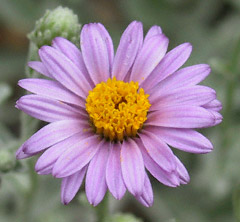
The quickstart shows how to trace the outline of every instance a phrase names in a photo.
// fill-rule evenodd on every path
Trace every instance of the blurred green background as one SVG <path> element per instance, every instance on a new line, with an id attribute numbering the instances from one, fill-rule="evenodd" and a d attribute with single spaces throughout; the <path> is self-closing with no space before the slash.
<path id="1" fill-rule="evenodd" d="M 69 7 L 78 15 L 80 23 L 99 22 L 103 23 L 110 33 L 116 47 L 122 32 L 132 20 L 139 20 L 143 22 L 145 33 L 152 25 L 159 24 L 170 40 L 170 49 L 184 42 L 190 42 L 193 46 L 193 52 L 186 65 L 201 63 L 209 63 L 212 68 L 212 73 L 204 83 L 217 91 L 218 98 L 223 104 L 223 115 L 224 119 L 221 125 L 202 131 L 214 144 L 214 151 L 206 155 L 197 155 L 174 151 L 180 158 L 187 168 L 191 177 L 191 183 L 177 188 L 169 188 L 162 185 L 152 178 L 155 201 L 154 206 L 148 209 L 140 205 L 133 197 L 128 194 L 119 202 L 110 197 L 111 212 L 126 212 L 134 214 L 145 222 L 225 222 L 240 221 L 240 102 L 239 96 L 240 56 L 240 0 L 40 0 L 0 0 L 0 164 L 2 168 L 0 194 L 0 222 L 76 222 L 95 222 L 94 210 L 86 202 L 83 189 L 68 206 L 63 206 L 60 202 L 60 180 L 54 179 L 50 176 L 39 176 L 31 170 L 36 159 L 15 162 L 14 151 L 20 143 L 18 139 L 21 133 L 20 120 L 20 112 L 14 108 L 15 102 L 24 92 L 17 85 L 18 80 L 25 77 L 25 66 L 29 44 L 26 34 L 32 31 L 36 20 L 43 16 L 47 9 L 53 9 L 60 5 Z M 8 151 L 7 156 L 2 151 Z M 30 183 L 33 178 L 35 184 Z M 7 163 L 3 164 L 7 158 Z"/>

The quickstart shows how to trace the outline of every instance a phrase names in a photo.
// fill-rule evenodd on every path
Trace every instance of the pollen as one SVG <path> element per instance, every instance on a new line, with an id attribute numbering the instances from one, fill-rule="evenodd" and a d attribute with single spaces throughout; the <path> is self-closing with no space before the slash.
<path id="1" fill-rule="evenodd" d="M 138 131 L 142 128 L 143 124 L 147 119 L 148 111 L 151 105 L 148 99 L 149 95 L 145 93 L 143 88 L 139 88 L 138 82 L 124 82 L 118 80 L 114 77 L 113 79 L 108 78 L 107 82 L 102 82 L 96 85 L 92 91 L 89 91 L 89 94 L 86 100 L 86 110 L 89 114 L 90 120 L 95 129 L 97 134 L 101 134 L 106 138 L 111 140 L 111 141 L 115 140 L 122 141 L 126 137 L 132 137 L 136 136 Z"/>

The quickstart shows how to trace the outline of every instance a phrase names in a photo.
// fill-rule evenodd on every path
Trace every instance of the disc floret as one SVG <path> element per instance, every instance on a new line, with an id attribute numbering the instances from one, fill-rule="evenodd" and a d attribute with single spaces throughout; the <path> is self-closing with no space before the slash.
<path id="1" fill-rule="evenodd" d="M 151 105 L 148 99 L 149 95 L 145 93 L 143 88 L 139 88 L 138 82 L 127 82 L 116 80 L 115 76 L 113 79 L 109 78 L 106 82 L 102 82 L 96 85 L 94 89 L 90 91 L 88 96 L 86 100 L 86 109 L 95 128 L 97 133 L 102 135 L 107 138 L 111 140 L 117 140 L 122 141 L 124 137 L 132 136 L 136 136 L 137 132 L 143 125 L 147 118 L 147 114 L 149 109 Z"/>

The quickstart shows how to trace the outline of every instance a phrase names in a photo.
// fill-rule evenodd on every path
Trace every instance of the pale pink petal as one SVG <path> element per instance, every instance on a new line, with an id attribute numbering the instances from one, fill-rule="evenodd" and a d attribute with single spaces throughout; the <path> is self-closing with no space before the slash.
<path id="1" fill-rule="evenodd" d="M 179 159 L 175 156 L 176 163 L 177 167 L 177 172 L 179 175 L 181 184 L 186 184 L 190 182 L 190 177 L 185 167 Z"/>
<path id="2" fill-rule="evenodd" d="M 109 189 L 112 194 L 115 198 L 119 200 L 124 196 L 126 189 L 126 188 L 123 181 L 121 167 L 120 156 L 121 148 L 121 144 L 119 143 L 115 144 L 114 142 L 111 146 L 106 168 L 106 181 Z"/>
<path id="3" fill-rule="evenodd" d="M 154 36 L 153 37 L 144 43 L 142 48 L 139 53 L 134 63 L 130 77 L 130 80 L 135 81 L 136 81 L 140 84 L 146 79 L 158 64 L 164 56 L 167 50 L 168 45 L 169 41 L 167 37 L 163 34 L 158 35 Z"/>
<path id="4" fill-rule="evenodd" d="M 108 52 L 108 56 L 110 67 L 110 72 L 111 74 L 112 67 L 114 56 L 114 48 L 113 44 L 112 39 L 105 27 L 100 23 L 98 23 L 98 28 L 100 33 L 102 37 L 105 42 Z"/>
<path id="5" fill-rule="evenodd" d="M 209 140 L 201 134 L 194 130 L 190 129 L 173 128 L 161 127 L 150 126 L 143 129 L 150 132 L 156 135 L 162 140 L 171 146 L 184 151 L 186 152 L 197 153 L 207 153 L 212 151 L 213 147 L 213 146 Z"/>
<path id="6" fill-rule="evenodd" d="M 144 39 L 144 42 L 148 41 L 150 38 L 156 35 L 162 34 L 162 30 L 160 26 L 154 25 L 156 26 L 152 26 L 147 33 Z"/>
<path id="7" fill-rule="evenodd" d="M 47 175 L 52 174 L 53 165 L 51 165 L 47 167 L 38 172 L 36 172 L 40 175 Z"/>
<path id="8" fill-rule="evenodd" d="M 170 173 L 165 171 L 152 159 L 148 153 L 140 140 L 136 140 L 137 143 L 141 150 L 143 157 L 145 166 L 147 169 L 158 181 L 167 186 L 174 187 L 179 186 L 180 184 L 180 180 L 176 171 L 174 171 Z"/>
<path id="9" fill-rule="evenodd" d="M 188 43 L 185 43 L 178 46 L 166 54 L 159 64 L 158 65 L 149 76 L 143 83 L 142 86 L 145 90 L 145 91 L 149 91 L 151 89 L 161 81 L 173 73 L 177 70 L 186 62 L 190 55 L 192 50 L 192 46 Z"/>
<path id="10" fill-rule="evenodd" d="M 74 104 L 78 106 L 85 107 L 85 101 L 80 97 L 70 91 L 64 87 L 59 83 L 55 81 L 43 79 L 29 78 L 27 79 L 23 79 L 18 82 L 19 86 L 29 91 L 38 95 L 48 97 L 51 99 L 53 99 L 68 103 Z"/>
<path id="11" fill-rule="evenodd" d="M 39 49 L 39 54 L 42 61 L 48 70 L 54 78 L 68 89 L 76 94 L 81 97 L 85 99 L 88 94 L 89 90 L 93 89 L 79 68 L 67 57 L 56 49 L 52 47 L 48 46 L 44 46 Z"/>
<path id="12" fill-rule="evenodd" d="M 175 162 L 174 159 L 174 155 L 172 151 L 167 145 L 167 144 L 162 141 L 155 135 L 146 130 L 142 130 L 144 131 L 140 133 L 139 136 L 146 150 L 151 157 L 161 168 L 167 172 L 171 172 L 175 170 L 176 168 Z"/>
<path id="13" fill-rule="evenodd" d="M 81 169 L 81 170 L 70 176 L 66 177 L 62 179 L 61 188 L 61 202 L 66 205 L 67 204 L 74 198 L 80 187 L 82 183 L 85 174 L 86 172 L 87 168 L 85 165 L 85 167 Z"/>
<path id="14" fill-rule="evenodd" d="M 148 207 L 152 206 L 153 204 L 153 192 L 152 188 L 151 183 L 147 174 L 148 173 L 145 173 L 145 177 L 144 184 L 143 192 L 141 196 L 137 196 L 136 199 L 145 206 Z"/>
<path id="15" fill-rule="evenodd" d="M 184 106 L 176 106 L 162 107 L 160 110 L 149 113 L 147 121 L 144 123 L 147 125 L 178 128 L 200 128 L 213 126 L 213 125 L 215 121 L 215 116 L 209 111 L 201 107 L 186 105 L 182 105 Z"/>
<path id="16" fill-rule="evenodd" d="M 48 149 L 41 155 L 36 163 L 35 168 L 35 169 L 39 174 L 47 168 L 51 167 L 52 169 L 55 163 L 64 152 L 71 147 L 74 146 L 79 143 L 79 141 L 87 138 L 93 135 L 93 133 L 91 130 L 88 132 L 84 132 L 82 131 L 71 136 L 63 140 L 52 146 Z"/>
<path id="17" fill-rule="evenodd" d="M 150 90 L 148 90 L 151 95 L 154 95 L 155 93 L 159 93 L 173 90 L 182 87 L 193 86 L 199 83 L 207 77 L 211 71 L 209 65 L 205 64 L 197 64 L 199 65 L 188 66 L 190 67 L 183 68 L 174 73 L 162 81 L 155 87 Z"/>
<path id="18" fill-rule="evenodd" d="M 89 163 L 96 153 L 101 146 L 98 135 L 93 135 L 93 136 L 83 139 L 81 139 L 70 147 L 59 157 L 54 166 L 53 171 L 53 176 L 59 178 L 66 177 L 73 174 L 78 171 L 82 169 L 83 167 Z"/>
<path id="19" fill-rule="evenodd" d="M 23 145 L 19 147 L 15 154 L 16 155 L 16 159 L 19 159 L 17 160 L 28 158 L 33 156 L 34 155 L 35 155 L 35 153 L 33 154 L 27 154 L 23 152 Z"/>
<path id="20" fill-rule="evenodd" d="M 209 110 L 214 116 L 215 117 L 215 121 L 213 125 L 213 126 L 217 125 L 221 123 L 223 118 L 221 114 L 219 112 L 211 110 Z"/>
<path id="21" fill-rule="evenodd" d="M 209 110 L 216 111 L 217 112 L 221 110 L 222 109 L 222 105 L 220 101 L 216 99 L 202 106 L 205 108 Z"/>
<path id="22" fill-rule="evenodd" d="M 27 96 L 22 96 L 16 103 L 16 107 L 29 115 L 41 120 L 48 122 L 53 122 L 61 120 L 66 120 L 75 119 L 75 120 L 84 118 L 88 119 L 85 112 L 81 112 L 81 109 L 78 110 L 78 112 L 72 107 L 60 101 L 50 99 L 42 96 L 36 95 L 25 95 Z"/>
<path id="23" fill-rule="evenodd" d="M 208 103 L 216 98 L 216 91 L 211 88 L 205 86 L 201 86 L 197 85 L 198 86 L 191 86 L 179 88 L 174 90 L 168 91 L 161 93 L 156 93 L 150 96 L 149 100 L 151 104 L 150 111 L 159 110 L 163 107 L 166 106 L 184 105 L 201 106 Z"/>
<path id="24" fill-rule="evenodd" d="M 52 46 L 61 52 L 69 58 L 81 71 L 85 77 L 91 85 L 93 88 L 93 83 L 89 75 L 83 60 L 81 51 L 71 42 L 68 40 L 62 37 L 57 37 L 53 40 L 52 45 Z"/>
<path id="25" fill-rule="evenodd" d="M 65 120 L 61 121 L 58 121 L 47 125 L 31 136 L 23 145 L 23 151 L 27 153 L 28 154 L 32 154 L 37 153 L 61 141 L 79 132 L 83 132 L 83 130 L 87 129 L 90 127 L 87 121 L 79 120 Z"/>
<path id="26" fill-rule="evenodd" d="M 135 142 L 131 139 L 126 140 L 128 141 L 123 141 L 123 142 L 121 150 L 121 166 L 123 178 L 126 186 L 129 192 L 133 194 L 134 196 L 138 196 L 142 194 L 143 190 L 144 180 L 145 174 L 143 158 L 139 148 Z"/>
<path id="27" fill-rule="evenodd" d="M 110 143 L 106 141 L 103 141 L 100 146 L 101 146 L 98 152 L 91 161 L 89 165 L 86 177 L 86 186 L 85 184 L 86 193 L 89 203 L 95 206 L 99 204 L 103 198 L 107 190 L 106 177 L 106 168 L 108 156 L 110 145 Z"/>
<path id="28" fill-rule="evenodd" d="M 127 28 L 122 35 L 114 60 L 113 67 L 112 76 L 114 77 L 115 76 L 117 80 L 124 80 L 124 78 L 127 74 L 132 66 L 134 62 L 138 52 L 142 45 L 143 39 L 143 32 L 142 23 L 134 21 L 127 27 Z"/>
<path id="29" fill-rule="evenodd" d="M 47 77 L 52 78 L 51 74 L 49 72 L 42 62 L 38 61 L 29 61 L 28 64 L 28 66 L 36 71 L 41 74 Z"/>
<path id="30" fill-rule="evenodd" d="M 92 80 L 93 80 L 94 84 L 100 83 L 102 81 L 106 81 L 110 76 L 112 53 L 113 50 L 111 44 L 112 46 L 112 41 L 108 34 L 106 30 L 105 31 L 101 30 L 103 29 L 102 25 L 101 25 L 97 23 L 93 23 L 89 24 L 83 26 L 81 33 L 81 42 L 80 40 L 81 45 L 82 53 L 85 64 Z"/>

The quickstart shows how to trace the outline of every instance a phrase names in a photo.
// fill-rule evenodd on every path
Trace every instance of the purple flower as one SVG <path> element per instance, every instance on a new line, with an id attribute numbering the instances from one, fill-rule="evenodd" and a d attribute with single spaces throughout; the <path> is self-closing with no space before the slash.
<path id="1" fill-rule="evenodd" d="M 172 188 L 189 182 L 189 176 L 184 166 L 171 150 L 169 146 L 191 153 L 207 153 L 214 149 L 210 141 L 193 129 L 213 126 L 221 122 L 221 103 L 217 100 L 215 91 L 209 87 L 197 85 L 210 73 L 210 67 L 206 64 L 195 65 L 179 69 L 189 57 L 193 47 L 188 43 L 181 44 L 166 54 L 169 41 L 158 26 L 153 26 L 143 39 L 143 31 L 141 22 L 134 21 L 127 27 L 122 36 L 115 55 L 111 38 L 102 24 L 97 23 L 85 25 L 81 32 L 81 51 L 74 45 L 66 39 L 58 37 L 53 40 L 52 46 L 43 46 L 39 51 L 40 61 L 29 62 L 29 66 L 50 79 L 24 79 L 19 81 L 19 85 L 34 94 L 21 97 L 17 102 L 17 108 L 34 117 L 49 123 L 26 141 L 17 152 L 17 158 L 21 159 L 42 153 L 37 162 L 35 168 L 39 174 L 51 174 L 55 177 L 62 178 L 61 195 L 62 203 L 67 204 L 73 199 L 80 187 L 86 174 L 85 184 L 86 194 L 89 202 L 95 206 L 101 201 L 108 189 L 116 199 L 121 199 L 127 190 L 132 194 L 145 206 L 151 206 L 153 202 L 153 192 L 147 171 L 151 174 L 160 182 Z"/>

